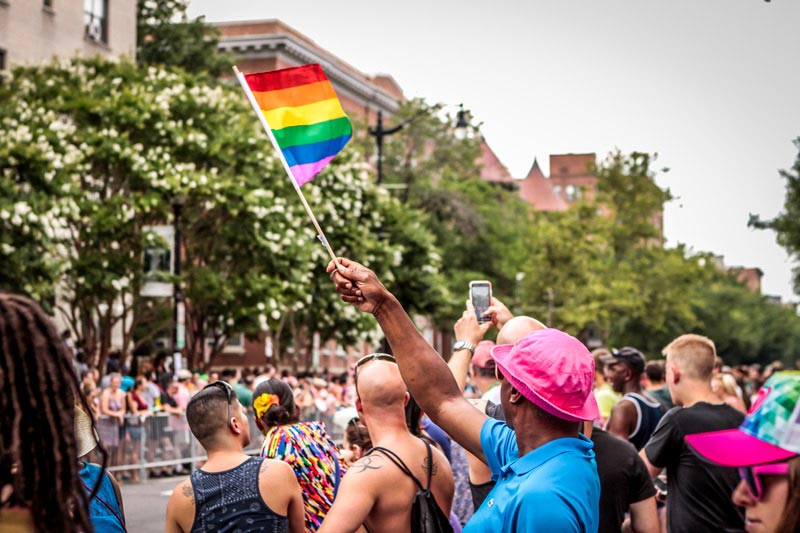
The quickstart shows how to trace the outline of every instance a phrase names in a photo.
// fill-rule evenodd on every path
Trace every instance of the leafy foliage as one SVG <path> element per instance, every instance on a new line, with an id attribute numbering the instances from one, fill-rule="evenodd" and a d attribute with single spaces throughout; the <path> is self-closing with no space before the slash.
<path id="1" fill-rule="evenodd" d="M 174 66 L 198 75 L 207 75 L 211 80 L 228 71 L 233 63 L 232 58 L 218 50 L 219 31 L 211 25 L 205 23 L 203 16 L 190 20 L 187 15 L 188 0 L 137 0 L 137 62 L 144 66 Z"/>
<path id="2" fill-rule="evenodd" d="M 773 219 L 765 221 L 752 214 L 749 225 L 762 229 L 773 229 L 776 233 L 778 243 L 786 249 L 792 259 L 796 262 L 800 262 L 800 137 L 794 140 L 794 144 L 798 150 L 798 154 L 790 170 L 781 170 L 780 175 L 786 180 L 786 194 L 783 212 Z M 800 267 L 794 267 L 794 292 L 800 296 Z"/>
<path id="3" fill-rule="evenodd" d="M 0 153 L 5 154 L 0 165 L 0 253 L 4 285 L 40 298 L 55 298 L 87 353 L 98 354 L 101 365 L 109 353 L 112 329 L 122 327 L 125 349 L 131 348 L 132 333 L 143 321 L 154 320 L 159 310 L 139 294 L 144 280 L 140 261 L 144 248 L 152 245 L 156 235 L 144 231 L 145 225 L 170 223 L 173 199 L 183 198 L 184 288 L 187 304 L 187 345 L 190 365 L 206 366 L 233 334 L 257 335 L 265 329 L 302 344 L 315 330 L 347 344 L 376 329 L 373 318 L 357 314 L 338 300 L 323 269 L 329 258 L 316 239 L 305 212 L 238 88 L 207 85 L 204 79 L 180 71 L 95 60 L 71 60 L 40 67 L 16 69 L 0 88 Z M 416 309 L 431 310 L 438 290 L 438 259 L 429 236 L 414 213 L 404 213 L 398 203 L 372 185 L 366 167 L 351 153 L 345 152 L 304 190 L 330 240 L 338 253 L 361 257 L 390 280 L 395 275 L 424 297 L 416 299 Z M 413 275 L 400 270 L 405 262 L 424 274 Z M 386 238 L 374 239 L 380 227 Z M 206 350 L 206 339 L 212 339 L 211 351 Z"/>

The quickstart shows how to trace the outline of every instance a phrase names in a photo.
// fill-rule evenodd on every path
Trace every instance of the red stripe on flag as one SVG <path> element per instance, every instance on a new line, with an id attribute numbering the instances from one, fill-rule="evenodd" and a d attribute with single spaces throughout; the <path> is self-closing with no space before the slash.
<path id="1" fill-rule="evenodd" d="M 245 75 L 245 78 L 252 91 L 259 92 L 271 91 L 299 86 L 322 81 L 328 80 L 319 64 L 311 64 L 298 67 L 293 67 L 274 71 L 250 74 Z"/>

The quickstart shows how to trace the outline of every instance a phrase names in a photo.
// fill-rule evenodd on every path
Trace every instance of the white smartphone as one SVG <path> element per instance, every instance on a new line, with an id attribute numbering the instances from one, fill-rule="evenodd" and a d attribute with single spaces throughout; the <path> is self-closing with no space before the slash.
<path id="1" fill-rule="evenodd" d="M 476 280 L 470 282 L 469 287 L 470 299 L 474 308 L 478 322 L 481 323 L 488 322 L 492 319 L 488 316 L 483 315 L 491 304 L 492 293 L 491 290 L 491 282 L 484 280 Z"/>

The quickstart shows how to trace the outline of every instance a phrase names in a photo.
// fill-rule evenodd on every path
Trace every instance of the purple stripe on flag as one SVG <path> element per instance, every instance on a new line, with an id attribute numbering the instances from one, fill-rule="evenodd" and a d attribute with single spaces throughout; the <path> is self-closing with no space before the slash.
<path id="1" fill-rule="evenodd" d="M 312 163 L 302 164 L 291 166 L 290 169 L 297 182 L 300 186 L 312 180 L 336 155 L 333 155 Z"/>

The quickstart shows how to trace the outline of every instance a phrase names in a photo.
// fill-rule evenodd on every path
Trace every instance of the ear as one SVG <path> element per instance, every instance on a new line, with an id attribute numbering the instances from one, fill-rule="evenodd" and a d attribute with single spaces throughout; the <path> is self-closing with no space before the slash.
<path id="1" fill-rule="evenodd" d="M 357 397 L 355 400 L 355 406 L 359 414 L 363 414 L 361 399 Z"/>
<path id="2" fill-rule="evenodd" d="M 673 372 L 672 370 L 673 378 L 673 384 L 678 384 L 681 378 L 681 371 L 677 367 L 673 366 Z"/>
<path id="3" fill-rule="evenodd" d="M 516 389 L 512 387 L 510 390 L 510 403 L 515 404 L 517 404 L 521 402 L 524 398 Z"/>
<path id="4" fill-rule="evenodd" d="M 625 381 L 634 381 L 634 375 L 633 371 L 629 368 L 626 368 L 625 372 Z"/>
<path id="5" fill-rule="evenodd" d="M 404 396 L 404 401 L 403 403 L 404 407 L 407 406 L 409 401 L 411 397 L 409 392 L 406 392 Z"/>
<path id="6" fill-rule="evenodd" d="M 236 417 L 232 416 L 228 421 L 229 427 L 232 432 L 236 435 L 238 435 L 242 433 L 242 429 L 240 426 L 238 419 Z"/>
<path id="7" fill-rule="evenodd" d="M 266 429 L 265 425 L 260 418 L 256 417 L 253 418 L 255 418 L 255 422 L 257 426 L 258 429 L 262 432 L 264 432 Z"/>

